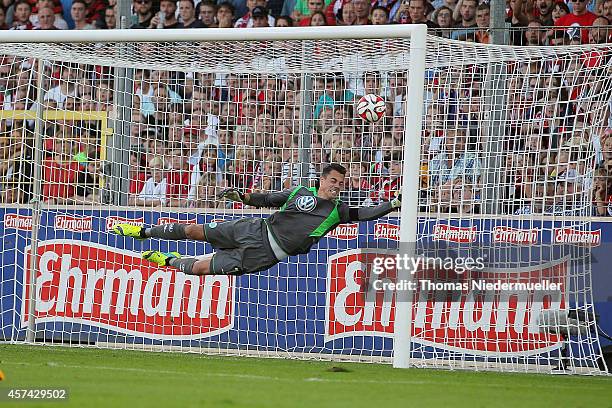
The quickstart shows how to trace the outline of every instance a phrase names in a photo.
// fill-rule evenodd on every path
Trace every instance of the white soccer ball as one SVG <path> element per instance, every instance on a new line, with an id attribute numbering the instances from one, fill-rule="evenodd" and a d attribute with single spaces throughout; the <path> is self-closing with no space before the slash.
<path id="1" fill-rule="evenodd" d="M 381 96 L 373 94 L 367 94 L 360 98 L 357 104 L 357 112 L 360 117 L 367 122 L 372 123 L 379 121 L 384 115 L 386 108 L 385 101 Z"/>

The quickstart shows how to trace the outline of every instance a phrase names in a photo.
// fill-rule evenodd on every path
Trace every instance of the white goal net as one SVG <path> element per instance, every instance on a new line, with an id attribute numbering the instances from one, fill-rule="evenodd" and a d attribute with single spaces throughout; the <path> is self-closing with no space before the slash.
<path id="1" fill-rule="evenodd" d="M 596 374 L 604 372 L 592 298 L 590 247 L 601 242 L 600 232 L 591 230 L 590 217 L 606 210 L 597 198 L 606 169 L 600 166 L 612 84 L 610 47 L 604 46 L 500 48 L 427 36 L 425 73 L 410 72 L 411 52 L 410 28 L 386 27 L 396 38 L 374 39 L 372 30 L 343 31 L 343 39 L 307 39 L 312 30 L 292 31 L 292 39 L 218 41 L 214 28 L 181 42 L 130 41 L 133 32 L 124 32 L 122 41 L 29 43 L 7 34 L 0 44 L 0 84 L 4 89 L 0 112 L 2 225 L 0 280 L 0 339 L 5 341 L 306 358 L 389 362 L 401 346 L 414 366 Z M 106 232 L 117 222 L 148 226 L 175 222 L 204 224 L 246 217 L 266 217 L 271 211 L 218 201 L 215 194 L 230 186 L 245 192 L 267 192 L 315 185 L 322 166 L 335 161 L 348 169 L 343 200 L 353 206 L 371 206 L 392 199 L 401 188 L 403 163 L 420 152 L 418 185 L 403 202 L 417 201 L 418 220 L 412 217 L 418 259 L 449 262 L 422 264 L 410 280 L 417 285 L 401 298 L 410 322 L 394 319 L 401 308 L 390 283 L 399 283 L 400 265 L 375 272 L 376 259 L 398 255 L 400 212 L 375 221 L 341 225 L 318 243 L 309 254 L 291 257 L 268 271 L 250 275 L 193 277 L 142 260 L 139 253 L 152 248 L 197 257 L 214 251 L 206 242 L 126 239 Z M 370 125 L 355 114 L 355 103 L 364 94 L 382 95 L 388 107 L 382 120 Z M 421 142 L 407 131 L 417 121 L 418 103 L 407 95 L 416 75 L 424 75 Z M 394 338 L 397 323 L 409 328 L 404 338 Z M 256 38 L 258 31 L 242 30 Z"/>

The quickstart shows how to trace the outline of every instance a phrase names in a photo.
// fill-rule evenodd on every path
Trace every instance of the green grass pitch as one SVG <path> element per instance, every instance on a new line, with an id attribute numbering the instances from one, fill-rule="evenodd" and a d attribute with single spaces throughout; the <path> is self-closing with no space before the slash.
<path id="1" fill-rule="evenodd" d="M 0 383 L 0 389 L 27 387 L 66 387 L 70 390 L 68 402 L 16 403 L 0 402 L 0 408 L 7 406 L 76 407 L 274 407 L 366 407 L 373 408 L 396 407 L 443 407 L 447 408 L 474 407 L 581 407 L 612 408 L 612 378 L 518 374 L 504 374 L 484 372 L 430 370 L 397 370 L 388 365 L 209 356 L 194 354 L 168 353 L 2 344 L 0 348 L 0 368 L 7 378 Z M 331 367 L 341 367 L 349 371 L 338 372 Z"/>

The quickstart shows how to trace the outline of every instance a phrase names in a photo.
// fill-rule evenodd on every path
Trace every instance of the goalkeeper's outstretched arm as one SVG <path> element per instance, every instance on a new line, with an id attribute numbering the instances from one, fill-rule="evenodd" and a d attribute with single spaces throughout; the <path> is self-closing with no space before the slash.
<path id="1" fill-rule="evenodd" d="M 401 206 L 401 195 L 392 200 L 373 207 L 364 207 L 356 208 L 348 207 L 344 210 L 341 218 L 343 222 L 366 221 L 377 219 L 386 215 L 395 210 Z"/>
<path id="2" fill-rule="evenodd" d="M 278 208 L 284 205 L 288 199 L 292 191 L 293 190 L 286 190 L 281 192 L 261 193 L 251 193 L 245 194 L 246 204 L 256 207 Z"/>
<path id="3" fill-rule="evenodd" d="M 244 194 L 233 188 L 230 188 L 223 191 L 219 194 L 219 198 L 226 198 L 234 201 L 238 201 L 250 206 L 259 207 L 277 208 L 283 206 L 291 194 L 292 190 L 286 190 L 281 192 L 261 193 L 248 193 Z"/>

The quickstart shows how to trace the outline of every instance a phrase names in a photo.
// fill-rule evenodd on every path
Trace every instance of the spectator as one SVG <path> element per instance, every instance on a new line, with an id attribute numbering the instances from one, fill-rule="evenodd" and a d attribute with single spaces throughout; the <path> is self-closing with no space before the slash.
<path id="1" fill-rule="evenodd" d="M 451 34 L 451 29 L 453 25 L 453 21 L 452 16 L 453 11 L 449 7 L 445 6 L 442 6 L 436 10 L 433 15 L 433 19 L 436 24 L 442 29 L 440 35 L 445 38 L 450 38 Z"/>
<path id="2" fill-rule="evenodd" d="M 215 178 L 218 186 L 223 186 L 223 173 L 219 165 L 219 153 L 220 151 L 216 145 L 204 145 L 200 152 L 200 156 L 196 165 L 192 166 L 189 178 L 189 192 L 188 197 L 189 201 L 195 200 L 197 192 L 197 184 L 201 177 L 207 175 L 213 175 Z"/>
<path id="3" fill-rule="evenodd" d="M 53 0 L 38 0 L 36 4 L 36 14 L 33 13 L 30 18 L 30 20 L 35 27 L 39 27 L 39 18 L 40 10 L 46 7 L 51 8 L 55 16 L 54 22 L 54 26 L 58 29 L 68 29 L 68 25 L 62 16 L 61 9 L 59 11 L 55 9 L 55 4 Z"/>
<path id="4" fill-rule="evenodd" d="M 490 23 L 490 8 L 488 4 L 482 4 L 477 7 L 476 12 L 476 24 L 478 29 L 475 33 L 475 38 L 476 42 L 483 44 L 490 44 L 490 35 L 489 31 Z"/>
<path id="5" fill-rule="evenodd" d="M 176 17 L 177 3 L 173 0 L 160 0 L 160 11 L 152 18 L 150 23 L 149 28 L 153 29 L 157 28 L 162 29 L 166 29 L 179 28 L 179 23 Z"/>
<path id="6" fill-rule="evenodd" d="M 245 145 L 238 145 L 235 152 L 235 157 L 232 164 L 227 165 L 227 176 L 228 186 L 240 189 L 245 192 L 251 192 L 253 188 L 255 179 L 261 172 L 261 165 L 255 161 L 255 152 L 253 148 Z"/>
<path id="7" fill-rule="evenodd" d="M 429 30 L 433 35 L 437 35 L 439 26 L 434 22 L 427 18 L 427 0 L 409 0 L 408 12 L 410 19 L 410 23 L 415 24 L 426 24 Z"/>
<path id="8" fill-rule="evenodd" d="M 219 142 L 217 152 L 217 167 L 220 172 L 226 171 L 226 161 L 232 161 L 234 157 L 234 143 L 233 134 L 230 128 L 225 127 L 221 127 L 218 134 L 219 138 Z"/>
<path id="9" fill-rule="evenodd" d="M 281 173 L 282 175 L 282 158 L 273 150 L 268 150 L 263 165 L 263 173 L 259 188 L 265 191 L 278 191 L 282 190 Z"/>
<path id="10" fill-rule="evenodd" d="M 196 18 L 195 7 L 193 0 L 179 0 L 178 3 L 179 14 L 181 21 L 178 26 L 178 28 L 207 28 L 201 21 Z"/>
<path id="11" fill-rule="evenodd" d="M 453 197 L 454 183 L 451 181 L 447 181 L 449 182 L 443 184 L 436 187 L 432 192 L 431 204 L 427 207 L 431 210 L 442 214 L 456 212 L 456 209 L 452 208 L 453 202 Z"/>
<path id="12" fill-rule="evenodd" d="M 593 206 L 590 197 L 585 202 L 584 197 L 582 179 L 574 174 L 567 174 L 566 176 L 559 179 L 556 184 L 555 189 L 555 203 L 545 209 L 545 214 L 569 216 L 591 216 L 596 210 Z"/>
<path id="13" fill-rule="evenodd" d="M 547 26 L 549 27 L 554 25 L 553 11 L 555 4 L 555 0 L 537 0 L 537 6 L 534 11 L 538 10 L 537 11 L 539 15 L 538 16 L 539 21 L 541 22 L 543 26 Z"/>
<path id="14" fill-rule="evenodd" d="M 171 110 L 171 98 L 168 87 L 164 86 L 164 83 L 157 86 L 154 86 L 153 93 L 151 100 L 155 109 L 153 115 L 149 115 L 146 119 L 149 124 L 158 128 L 158 131 L 165 135 L 168 133 L 169 117 Z"/>
<path id="15" fill-rule="evenodd" d="M 252 14 L 253 28 L 261 28 L 270 27 L 268 17 L 269 17 L 267 8 L 261 6 L 257 6 L 252 10 Z"/>
<path id="16" fill-rule="evenodd" d="M 327 25 L 326 17 L 324 13 L 320 11 L 316 11 L 309 17 L 310 25 L 311 26 L 323 26 Z"/>
<path id="17" fill-rule="evenodd" d="M 133 29 L 140 29 L 149 28 L 151 25 L 151 21 L 154 15 L 152 8 L 152 0 L 133 0 L 132 6 L 135 13 L 139 21 L 130 27 Z"/>
<path id="18" fill-rule="evenodd" d="M 278 27 L 293 27 L 294 23 L 292 18 L 288 16 L 281 16 L 276 19 L 275 26 Z"/>
<path id="19" fill-rule="evenodd" d="M 41 7 L 38 10 L 37 18 L 38 16 L 38 25 L 37 29 L 44 30 L 54 30 L 58 28 L 55 25 L 55 20 L 56 16 L 53 9 L 49 7 Z"/>
<path id="20" fill-rule="evenodd" d="M 53 75 L 53 77 L 61 80 L 57 81 L 58 85 L 48 90 L 44 97 L 44 101 L 56 101 L 58 109 L 63 109 L 66 98 L 70 96 L 74 97 L 78 97 L 78 90 L 76 86 L 76 74 L 74 68 L 69 64 L 64 64 L 59 66 Z"/>
<path id="21" fill-rule="evenodd" d="M 354 98 L 354 94 L 345 88 L 345 82 L 344 75 L 341 71 L 336 73 L 332 73 L 325 76 L 324 81 L 325 91 L 319 98 L 316 105 L 314 114 L 317 119 L 325 106 L 334 107 L 339 104 L 350 103 Z"/>
<path id="22" fill-rule="evenodd" d="M 477 0 L 459 0 L 453 14 L 453 19 L 457 22 L 454 27 L 459 30 L 469 29 L 477 27 L 476 20 L 475 20 L 478 3 Z"/>
<path id="23" fill-rule="evenodd" d="M 394 151 L 391 155 L 386 157 L 389 160 L 385 162 L 385 168 L 383 173 L 387 175 L 378 179 L 378 183 L 372 187 L 372 198 L 375 202 L 384 201 L 389 201 L 394 198 L 401 187 L 401 182 L 402 160 L 403 154 L 399 151 Z"/>
<path id="24" fill-rule="evenodd" d="M 565 2 L 556 2 L 551 13 L 554 25 L 556 25 L 557 21 L 562 17 L 566 15 L 570 14 L 570 10 L 568 6 Z"/>
<path id="25" fill-rule="evenodd" d="M 34 27 L 30 20 L 30 17 L 32 13 L 32 8 L 30 4 L 27 0 L 18 0 L 14 5 L 14 13 L 12 25 L 10 30 L 32 30 Z"/>
<path id="26" fill-rule="evenodd" d="M 180 145 L 168 150 L 168 172 L 166 173 L 167 185 L 166 197 L 168 201 L 168 206 L 186 206 L 190 187 L 190 169 L 188 159 L 184 151 L 180 147 Z"/>
<path id="27" fill-rule="evenodd" d="M 474 186 L 470 185 L 464 185 L 461 179 L 457 179 L 452 183 L 451 200 L 451 212 L 462 214 L 470 214 L 479 213 L 479 207 L 476 203 L 474 191 Z"/>
<path id="28" fill-rule="evenodd" d="M 395 72 L 390 75 L 388 86 L 388 99 L 393 105 L 393 116 L 403 116 L 404 108 L 405 101 L 407 96 L 407 80 L 405 74 L 402 72 Z"/>
<path id="29" fill-rule="evenodd" d="M 93 24 L 100 19 L 104 15 L 104 11 L 107 7 L 107 3 L 106 0 L 84 0 L 86 7 L 86 20 L 88 24 Z"/>
<path id="30" fill-rule="evenodd" d="M 370 20 L 369 20 L 371 4 L 369 0 L 353 0 L 350 2 L 354 5 L 355 19 L 351 25 L 367 25 L 371 24 Z"/>
<path id="31" fill-rule="evenodd" d="M 543 36 L 544 32 L 542 28 L 542 24 L 538 21 L 534 20 L 527 25 L 527 29 L 525 33 L 525 45 L 530 46 L 540 46 L 544 45 L 543 42 Z"/>
<path id="32" fill-rule="evenodd" d="M 289 154 L 282 163 L 281 182 L 284 189 L 286 189 L 302 184 L 300 183 L 301 163 L 299 160 L 299 149 L 292 149 Z M 316 169 L 312 163 L 308 163 L 307 168 L 307 174 L 304 175 L 310 182 L 314 182 L 317 178 Z"/>
<path id="33" fill-rule="evenodd" d="M 4 136 L 0 139 L 6 140 L 3 155 L 4 160 L 1 166 L 2 170 L 1 174 L 2 178 L 2 203 L 20 203 L 25 204 L 30 202 L 32 190 L 33 160 L 33 137 L 24 128 L 12 131 L 10 136 Z"/>
<path id="34" fill-rule="evenodd" d="M 547 183 L 545 179 L 538 179 L 531 188 L 527 190 L 529 193 L 525 198 L 526 202 L 523 206 L 517 209 L 512 213 L 515 215 L 519 215 L 542 214 L 547 206 L 546 197 L 554 195 L 554 185 Z"/>
<path id="35" fill-rule="evenodd" d="M 354 162 L 349 164 L 348 179 L 348 183 L 341 195 L 342 201 L 352 206 L 358 206 L 369 205 L 373 202 L 370 197 L 370 192 L 371 186 L 367 176 L 369 167 L 367 163 L 359 162 Z"/>
<path id="36" fill-rule="evenodd" d="M 324 8 L 326 4 L 323 0 L 307 0 L 307 8 L 306 13 L 302 14 L 296 10 L 294 13 L 293 18 L 298 22 L 298 26 L 311 26 L 311 17 L 314 13 L 319 12 L 323 13 Z M 326 19 L 325 13 L 323 14 L 325 21 Z M 324 24 L 316 24 L 319 25 L 326 25 Z"/>
<path id="37" fill-rule="evenodd" d="M 221 4 L 225 3 L 230 4 L 233 8 L 233 12 L 234 16 L 241 16 L 245 15 L 248 11 L 250 11 L 247 5 L 245 0 L 217 0 L 217 4 Z"/>
<path id="38" fill-rule="evenodd" d="M 96 91 L 97 110 L 108 112 L 110 113 L 114 108 L 113 100 L 114 94 L 114 85 L 112 81 L 108 81 L 104 80 L 99 82 Z"/>
<path id="39" fill-rule="evenodd" d="M 509 17 L 505 21 L 510 23 L 510 43 L 517 46 L 524 45 L 524 38 L 522 28 L 527 27 L 529 21 L 523 10 L 523 0 L 510 0 L 510 12 Z"/>
<path id="40" fill-rule="evenodd" d="M 144 124 L 142 119 L 142 115 L 137 111 L 139 110 L 134 109 L 131 114 L 130 129 L 130 146 L 136 146 L 140 144 L 139 137 L 144 128 Z"/>
<path id="41" fill-rule="evenodd" d="M 573 8 L 572 13 L 559 18 L 555 23 L 555 26 L 560 27 L 567 27 L 570 32 L 570 36 L 574 37 L 579 36 L 583 44 L 587 44 L 589 40 L 589 31 L 584 29 L 580 30 L 578 27 L 592 26 L 597 16 L 597 15 L 587 10 L 587 0 L 572 0 Z"/>
<path id="42" fill-rule="evenodd" d="M 227 2 L 223 2 L 218 5 L 216 15 L 217 22 L 218 28 L 232 28 L 234 25 L 235 14 L 235 10 L 232 4 Z"/>
<path id="43" fill-rule="evenodd" d="M 0 30 L 8 30 L 9 28 L 7 23 L 6 22 L 6 11 L 2 4 L 0 4 Z"/>
<path id="44" fill-rule="evenodd" d="M 381 74 L 376 71 L 368 71 L 370 72 L 365 72 L 363 77 L 364 89 L 363 94 L 376 94 L 376 95 L 380 94 L 381 88 Z"/>
<path id="45" fill-rule="evenodd" d="M 595 210 L 594 216 L 612 216 L 612 179 L 607 170 L 603 168 L 600 168 L 595 171 L 593 194 L 593 206 Z"/>
<path id="46" fill-rule="evenodd" d="M 221 189 L 218 185 L 217 180 L 214 173 L 210 173 L 206 174 L 203 174 L 198 180 L 196 185 L 194 197 L 189 202 L 189 207 L 194 208 L 223 208 L 224 202 L 218 199 L 217 196 Z"/>
<path id="47" fill-rule="evenodd" d="M 265 8 L 266 4 L 266 0 L 246 0 L 246 4 L 248 9 L 248 12 L 236 21 L 234 27 L 239 28 L 248 28 L 253 27 L 253 23 L 252 12 L 256 6 Z M 268 15 L 268 26 L 274 27 L 275 21 L 274 17 Z"/>
<path id="48" fill-rule="evenodd" d="M 353 25 L 357 17 L 355 11 L 355 7 L 352 2 L 349 1 L 343 5 L 340 11 L 341 18 L 338 22 L 339 25 Z"/>
<path id="49" fill-rule="evenodd" d="M 160 156 L 155 156 L 149 160 L 148 169 L 150 176 L 145 182 L 141 191 L 137 196 L 130 197 L 129 205 L 158 207 L 166 205 L 167 201 L 166 190 L 167 192 L 167 180 L 164 173 L 165 173 L 164 162 Z"/>
<path id="50" fill-rule="evenodd" d="M 87 5 L 84 0 L 73 0 L 71 8 L 71 15 L 75 25 L 74 30 L 88 30 L 95 29 L 95 26 L 87 22 Z"/>
<path id="51" fill-rule="evenodd" d="M 217 7 L 214 3 L 210 3 L 206 1 L 201 1 L 196 8 L 196 13 L 200 21 L 207 27 L 217 27 L 216 17 L 217 11 Z"/>
<path id="52" fill-rule="evenodd" d="M 86 156 L 83 161 L 79 163 L 80 167 L 77 177 L 74 196 L 69 201 L 74 204 L 90 204 L 100 202 L 100 196 L 98 192 L 99 180 L 98 159 L 94 156 L 98 153 L 94 152 L 93 157 Z"/>
<path id="53" fill-rule="evenodd" d="M 310 16 L 316 11 L 323 11 L 331 2 L 331 0 L 297 0 L 296 4 L 291 15 L 295 22 L 299 22 L 299 25 L 306 26 L 310 25 L 310 19 L 306 24 L 301 22 L 306 19 Z"/>
<path id="54" fill-rule="evenodd" d="M 404 24 L 406 24 L 410 22 L 410 18 L 408 9 L 409 7 L 409 0 L 399 0 L 398 2 L 399 6 L 392 21 L 395 23 Z"/>
<path id="55" fill-rule="evenodd" d="M 14 150 L 16 150 L 17 140 L 13 140 L 12 135 L 5 135 L 4 132 L 0 132 L 1 137 L 0 138 L 0 180 L 5 181 L 7 173 L 11 164 L 14 159 L 12 156 Z"/>
<path id="56" fill-rule="evenodd" d="M 131 150 L 130 153 L 129 178 L 130 182 L 129 188 L 129 192 L 130 200 L 135 200 L 135 198 L 142 190 L 147 179 L 146 173 L 144 170 L 146 162 L 145 159 L 145 155 L 138 151 Z"/>
<path id="57" fill-rule="evenodd" d="M 97 20 L 96 27 L 100 29 L 116 29 L 116 22 L 115 7 L 107 7 L 104 11 L 104 18 Z"/>
<path id="58" fill-rule="evenodd" d="M 380 6 L 376 6 L 371 10 L 371 14 L 370 18 L 373 25 L 384 25 L 389 23 L 389 14 L 388 10 L 384 7 Z"/>
<path id="59" fill-rule="evenodd" d="M 402 4 L 402 0 L 377 0 L 372 3 L 373 8 L 381 7 L 385 9 L 388 21 L 391 22 L 395 21 L 396 16 Z"/>
<path id="60" fill-rule="evenodd" d="M 589 44 L 603 44 L 611 42 L 610 33 L 610 23 L 606 17 L 600 16 L 593 21 L 592 25 L 593 27 L 588 30 L 589 36 Z M 597 53 L 599 58 L 602 57 L 601 53 L 592 50 L 591 55 L 592 57 L 594 53 Z"/>
<path id="61" fill-rule="evenodd" d="M 612 22 L 612 0 L 606 0 L 603 2 L 602 9 L 602 16 L 607 18 L 609 20 L 608 21 Z"/>
<path id="62" fill-rule="evenodd" d="M 453 137 L 448 133 L 445 138 L 445 146 L 444 150 L 433 158 L 428 166 L 430 185 L 435 186 L 459 179 L 463 180 L 464 185 L 478 183 L 480 175 L 481 169 L 480 161 L 474 153 L 466 150 L 466 141 L 465 130 L 461 130 Z"/>
<path id="63" fill-rule="evenodd" d="M 59 204 L 67 202 L 75 193 L 75 185 L 77 181 L 79 170 L 79 163 L 73 159 L 73 144 L 72 140 L 66 139 L 64 135 L 53 138 L 53 149 L 51 157 L 43 160 L 43 200 L 48 204 Z"/>

